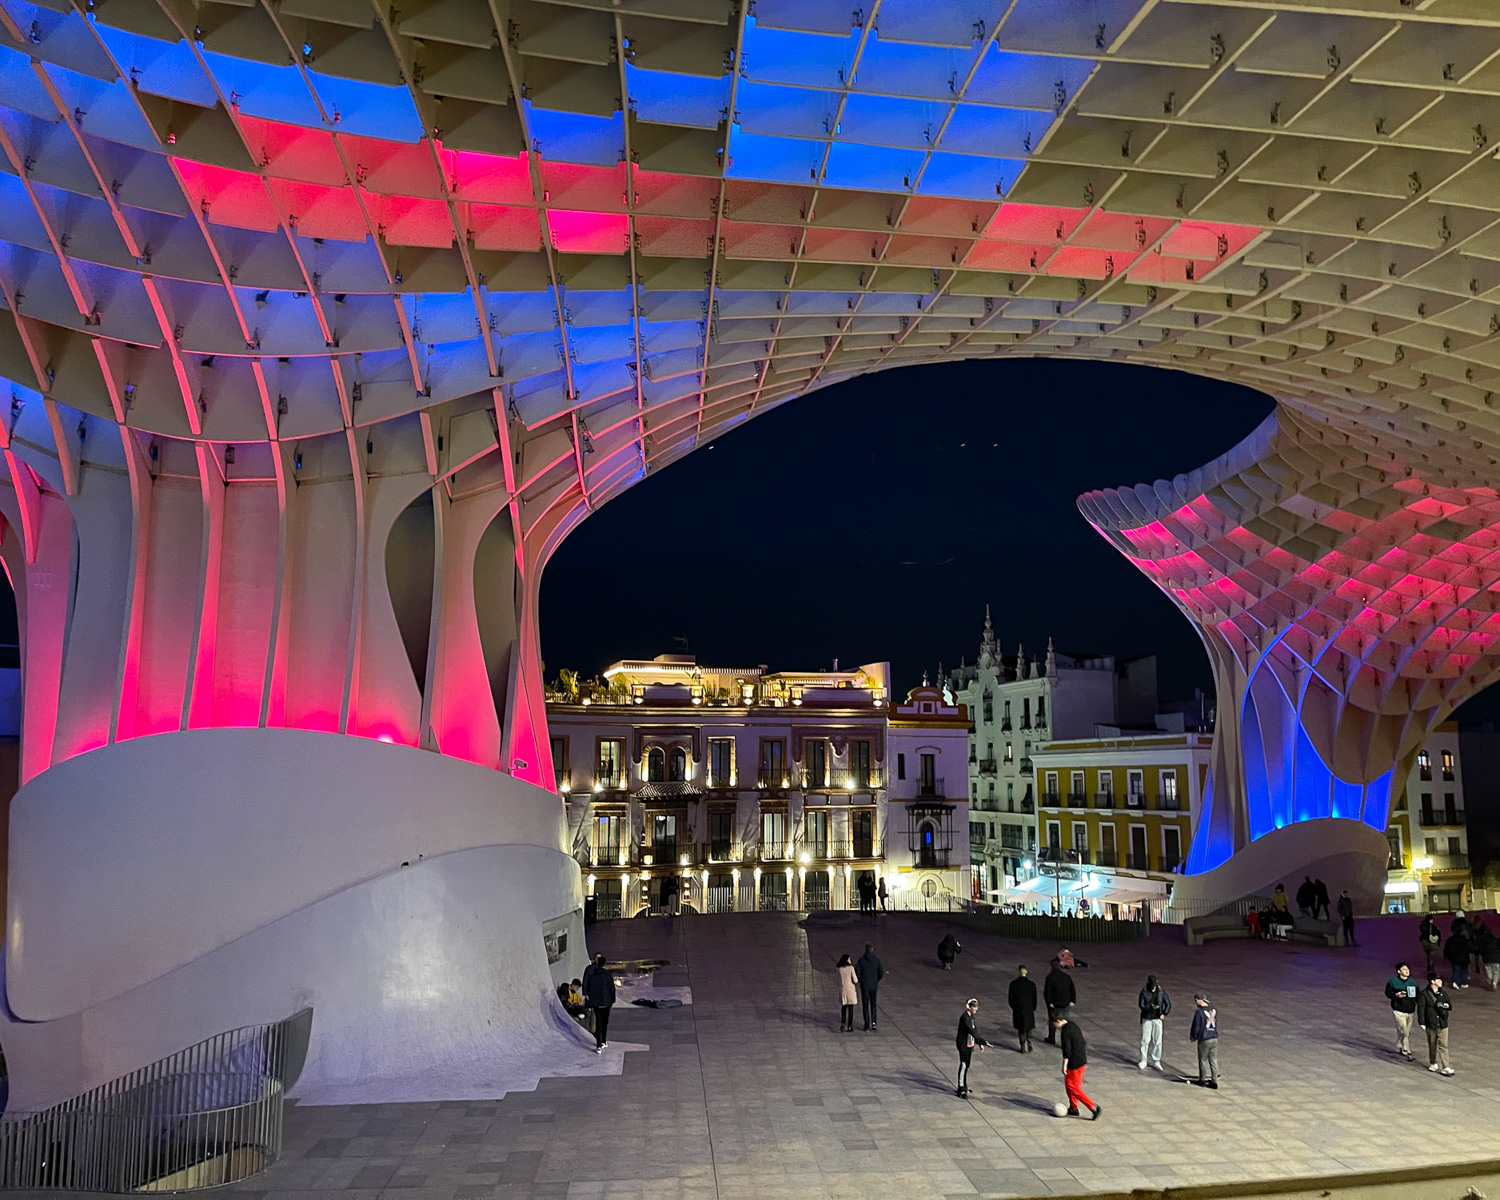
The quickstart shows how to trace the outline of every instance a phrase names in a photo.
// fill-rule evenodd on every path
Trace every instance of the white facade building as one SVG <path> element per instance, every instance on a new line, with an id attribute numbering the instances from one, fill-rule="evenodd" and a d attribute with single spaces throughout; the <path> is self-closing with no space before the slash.
<path id="1" fill-rule="evenodd" d="M 889 724 L 890 761 L 894 766 L 887 784 L 886 873 L 892 908 L 925 910 L 955 908 L 972 897 L 969 876 L 969 823 L 968 780 L 969 718 L 965 707 L 946 697 L 944 689 L 925 683 L 891 708 Z"/>
<path id="2" fill-rule="evenodd" d="M 978 660 L 948 673 L 947 686 L 954 700 L 965 705 L 972 717 L 969 761 L 970 849 L 977 885 L 985 898 L 998 899 L 1005 887 L 1035 876 L 1036 851 L 1041 842 L 1037 818 L 1037 793 L 1033 751 L 1045 741 L 1092 737 L 1097 726 L 1153 722 L 1156 699 L 1154 657 L 1118 662 L 1114 656 L 1070 655 L 1056 652 L 1049 638 L 1045 658 L 1028 660 L 1023 646 L 1013 658 L 1001 652 L 987 606 Z"/>
<path id="3" fill-rule="evenodd" d="M 1454 722 L 1440 725 L 1422 741 L 1404 782 L 1404 789 L 1393 797 L 1387 831 L 1391 854 L 1385 891 L 1385 912 L 1447 911 L 1479 906 L 1489 897 L 1475 897 L 1472 889 L 1463 776 L 1460 759 L 1460 735 Z"/>

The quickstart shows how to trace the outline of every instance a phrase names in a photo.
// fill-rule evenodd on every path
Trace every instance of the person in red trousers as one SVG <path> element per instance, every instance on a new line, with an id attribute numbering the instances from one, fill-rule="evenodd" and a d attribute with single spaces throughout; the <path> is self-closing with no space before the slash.
<path id="1" fill-rule="evenodd" d="M 1080 1027 L 1067 1016 L 1068 1009 L 1055 1014 L 1053 1024 L 1059 1035 L 1063 1060 L 1062 1064 L 1068 1104 L 1067 1115 L 1079 1115 L 1080 1106 L 1089 1109 L 1094 1120 L 1099 1120 L 1103 1107 L 1095 1102 L 1083 1091 L 1082 1078 L 1087 1065 L 1086 1039 Z"/>

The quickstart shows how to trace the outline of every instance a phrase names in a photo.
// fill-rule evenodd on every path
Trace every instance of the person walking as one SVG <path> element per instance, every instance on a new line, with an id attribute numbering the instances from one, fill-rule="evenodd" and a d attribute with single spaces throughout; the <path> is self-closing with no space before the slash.
<path id="1" fill-rule="evenodd" d="M 1490 990 L 1494 991 L 1500 988 L 1500 937 L 1486 927 L 1480 948 L 1481 959 Z"/>
<path id="2" fill-rule="evenodd" d="M 1426 1034 L 1429 1056 L 1429 1071 L 1449 1076 L 1455 1073 L 1450 1064 L 1449 1051 L 1449 1021 L 1452 1005 L 1439 977 L 1434 976 L 1420 994 L 1416 1011 L 1417 1022 Z"/>
<path id="3" fill-rule="evenodd" d="M 1432 915 L 1427 913 L 1419 925 L 1419 941 L 1423 948 L 1426 960 L 1426 977 L 1430 978 L 1437 973 L 1437 964 L 1441 949 L 1442 937 L 1440 929 Z"/>
<path id="4" fill-rule="evenodd" d="M 1487 978 L 1483 956 L 1483 948 L 1494 937 L 1482 916 L 1476 916 L 1470 927 L 1471 977 L 1476 974 Z M 1485 985 L 1485 979 L 1481 978 L 1481 986 Z"/>
<path id="5" fill-rule="evenodd" d="M 1409 966 L 1405 962 L 1397 964 L 1395 974 L 1385 984 L 1385 994 L 1390 1003 L 1397 1031 L 1397 1052 L 1409 1062 L 1413 1058 L 1410 1048 L 1410 1036 L 1418 1003 L 1418 985 L 1412 977 Z"/>
<path id="6" fill-rule="evenodd" d="M 1043 998 L 1048 1010 L 1048 1034 L 1045 1040 L 1048 1044 L 1055 1044 L 1056 1030 L 1055 1019 L 1058 1013 L 1069 1008 L 1076 1003 L 1076 989 L 1073 979 L 1062 967 L 1059 958 L 1052 958 L 1051 969 L 1043 984 Z"/>
<path id="7" fill-rule="evenodd" d="M 1348 945 L 1359 945 L 1355 936 L 1355 926 L 1353 902 L 1346 888 L 1337 901 L 1337 911 L 1341 921 L 1344 943 Z"/>
<path id="8" fill-rule="evenodd" d="M 1330 897 L 1327 885 L 1320 879 L 1314 879 L 1315 898 L 1314 905 L 1314 917 L 1317 918 L 1320 908 L 1323 920 L 1328 920 L 1330 913 L 1329 905 Z"/>
<path id="9" fill-rule="evenodd" d="M 1300 913 L 1305 919 L 1315 916 L 1316 888 L 1310 876 L 1305 876 L 1303 883 L 1298 887 L 1295 898 Z"/>
<path id="10" fill-rule="evenodd" d="M 1053 1028 L 1060 1036 L 1064 1082 L 1068 1105 L 1066 1115 L 1078 1116 L 1080 1104 L 1091 1111 L 1093 1120 L 1099 1119 L 1103 1107 L 1095 1102 L 1083 1091 L 1082 1078 L 1087 1065 L 1086 1039 L 1080 1027 L 1067 1014 L 1069 1010 L 1063 1009 L 1053 1016 L 1050 1022 Z"/>
<path id="11" fill-rule="evenodd" d="M 879 904 L 879 908 L 881 912 L 888 912 L 887 908 L 888 892 L 884 876 L 879 879 L 877 892 Z M 874 911 L 874 904 L 872 900 L 872 911 Z"/>
<path id="12" fill-rule="evenodd" d="M 1443 946 L 1443 955 L 1452 968 L 1454 990 L 1463 990 L 1469 986 L 1469 968 L 1470 946 L 1466 922 L 1462 927 L 1455 918 L 1452 931 Z"/>
<path id="13" fill-rule="evenodd" d="M 948 932 L 940 942 L 937 949 L 937 956 L 944 970 L 951 970 L 956 957 L 961 951 L 961 946 L 951 932 Z"/>
<path id="14" fill-rule="evenodd" d="M 1199 1074 L 1198 1085 L 1217 1090 L 1219 1085 L 1218 1050 L 1219 1036 L 1216 1011 L 1210 1004 L 1205 994 L 1197 993 L 1194 998 L 1196 1008 L 1189 1032 L 1190 1040 L 1195 1043 L 1197 1048 Z"/>
<path id="15" fill-rule="evenodd" d="M 862 956 L 853 966 L 859 986 L 864 1031 L 869 1032 L 875 1031 L 877 1027 L 877 988 L 884 974 L 881 960 L 874 954 L 872 945 L 867 943 Z"/>
<path id="16" fill-rule="evenodd" d="M 1017 977 L 1010 982 L 1008 993 L 1008 1003 L 1012 1013 L 1013 1025 L 1018 1037 L 1020 1052 L 1032 1053 L 1032 1032 L 1034 1028 L 1037 1003 L 1037 989 L 1035 983 L 1028 976 L 1028 967 L 1019 964 Z"/>
<path id="17" fill-rule="evenodd" d="M 1141 1029 L 1138 1069 L 1145 1070 L 1149 1062 L 1158 1071 L 1164 1070 L 1161 1060 L 1164 1026 L 1164 1020 L 1171 1010 L 1170 996 L 1159 984 L 1157 977 L 1153 974 L 1148 976 L 1145 985 L 1139 993 L 1138 1000 Z"/>
<path id="18" fill-rule="evenodd" d="M 840 985 L 840 1032 L 853 1032 L 855 1006 L 859 1003 L 858 986 L 855 969 L 851 962 L 850 956 L 846 953 L 841 956 L 837 968 Z"/>
<path id="19" fill-rule="evenodd" d="M 990 1044 L 978 1033 L 975 1020 L 979 1007 L 978 998 L 971 998 L 967 1001 L 964 1012 L 960 1015 L 956 1037 L 956 1044 L 959 1056 L 957 1096 L 966 1097 L 971 1093 L 968 1084 L 971 1061 L 975 1048 L 982 1050 Z"/>
<path id="20" fill-rule="evenodd" d="M 593 1014 L 593 1026 L 596 1039 L 596 1053 L 601 1053 L 608 1044 L 608 1026 L 611 1009 L 616 999 L 616 989 L 612 974 L 607 970 L 605 954 L 599 952 L 583 973 L 581 984 L 584 1003 Z"/>

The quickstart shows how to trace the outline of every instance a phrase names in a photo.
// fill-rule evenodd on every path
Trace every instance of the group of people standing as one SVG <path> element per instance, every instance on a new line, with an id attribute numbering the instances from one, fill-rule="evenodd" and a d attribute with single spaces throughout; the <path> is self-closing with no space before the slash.
<path id="1" fill-rule="evenodd" d="M 1454 990 L 1468 989 L 1472 972 L 1481 974 L 1492 992 L 1500 986 L 1500 937 L 1491 931 L 1482 917 L 1476 916 L 1472 921 L 1460 910 L 1454 914 L 1446 939 L 1434 917 L 1427 913 L 1419 927 L 1419 939 L 1424 951 L 1429 979 L 1437 974 L 1439 956 L 1450 965 Z"/>

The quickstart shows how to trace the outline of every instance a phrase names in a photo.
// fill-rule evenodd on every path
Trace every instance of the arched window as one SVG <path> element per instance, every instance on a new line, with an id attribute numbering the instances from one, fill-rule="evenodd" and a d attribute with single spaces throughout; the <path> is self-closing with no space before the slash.
<path id="1" fill-rule="evenodd" d="M 936 866 L 936 829 L 934 824 L 930 819 L 922 822 L 918 832 L 918 851 L 919 865 L 926 867 Z"/>
<path id="2" fill-rule="evenodd" d="M 686 780 L 686 753 L 682 747 L 674 747 L 671 752 L 669 760 L 669 771 L 668 780 L 676 782 L 680 782 Z"/>
<path id="3" fill-rule="evenodd" d="M 648 751 L 646 776 L 648 782 L 662 782 L 665 778 L 665 756 L 663 750 L 659 747 L 653 747 Z"/>

